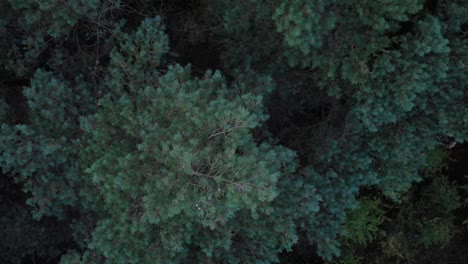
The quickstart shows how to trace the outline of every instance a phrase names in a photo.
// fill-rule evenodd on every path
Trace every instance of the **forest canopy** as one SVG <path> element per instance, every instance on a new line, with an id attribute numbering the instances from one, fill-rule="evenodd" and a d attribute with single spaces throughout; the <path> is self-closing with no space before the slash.
<path id="1" fill-rule="evenodd" d="M 0 233 L 0 259 L 2 263 L 425 263 L 435 263 L 446 254 L 463 264 L 467 258 L 462 241 L 467 237 L 468 170 L 466 166 L 468 130 L 467 48 L 468 12 L 465 1 L 425 0 L 358 1 L 310 0 L 259 1 L 253 0 L 128 1 L 124 0 L 7 0 L 0 2 L 0 84 Z"/>

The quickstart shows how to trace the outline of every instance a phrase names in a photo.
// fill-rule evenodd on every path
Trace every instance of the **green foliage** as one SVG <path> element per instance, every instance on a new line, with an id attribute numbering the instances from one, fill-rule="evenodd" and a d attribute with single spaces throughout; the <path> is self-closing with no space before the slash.
<path id="1" fill-rule="evenodd" d="M 395 201 L 416 181 L 422 180 L 417 172 L 425 165 L 427 154 L 438 147 L 440 137 L 452 137 L 457 143 L 466 140 L 468 128 L 468 112 L 466 106 L 466 79 L 460 74 L 467 71 L 462 58 L 466 57 L 466 33 L 460 33 L 467 10 L 460 1 L 438 3 L 432 11 L 421 1 L 349 1 L 345 2 L 327 1 L 284 1 L 268 3 L 260 1 L 234 1 L 226 1 L 225 6 L 213 4 L 210 9 L 224 26 L 217 34 L 225 44 L 224 56 L 229 68 L 250 68 L 273 75 L 278 82 L 277 89 L 282 98 L 294 98 L 294 109 L 287 102 L 281 107 L 290 107 L 290 113 L 281 115 L 281 130 L 287 145 L 298 151 L 309 169 L 304 171 L 305 178 L 316 187 L 323 198 L 320 210 L 304 227 L 311 241 L 317 244 L 319 254 L 327 258 L 338 254 L 336 237 L 344 232 L 344 211 L 356 206 L 355 196 L 361 186 L 374 185 Z M 312 122 L 297 126 L 293 113 L 305 113 Z M 322 109 L 321 116 L 314 119 L 311 109 Z M 272 112 L 284 112 L 283 108 L 277 109 L 272 105 Z M 324 113 L 326 107 L 332 109 Z"/>
<path id="2" fill-rule="evenodd" d="M 82 161 L 87 164 L 86 174 L 95 186 L 100 186 L 101 206 L 106 215 L 98 221 L 88 245 L 90 249 L 82 258 L 85 263 L 95 260 L 94 254 L 105 256 L 106 261 L 114 263 L 177 263 L 187 260 L 201 262 L 207 259 L 232 263 L 257 261 L 277 262 L 276 253 L 289 248 L 297 241 L 297 230 L 300 219 L 316 210 L 316 199 L 311 187 L 291 174 L 295 171 L 294 152 L 280 146 L 273 146 L 271 140 L 256 138 L 252 134 L 268 117 L 263 113 L 262 94 L 271 89 L 270 79 L 258 78 L 254 85 L 261 88 L 246 88 L 241 78 L 229 87 L 219 72 L 209 72 L 201 79 L 191 77 L 190 67 L 170 66 L 161 75 L 157 68 L 167 48 L 167 40 L 162 33 L 162 26 L 157 18 L 144 21 L 135 33 L 123 36 L 124 40 L 111 54 L 108 80 L 105 84 L 109 92 L 100 99 L 98 112 L 81 119 L 85 142 L 81 151 Z M 73 262 L 77 259 L 68 255 L 63 261 Z M 241 91 L 249 89 L 260 93 L 256 94 Z"/>
<path id="3" fill-rule="evenodd" d="M 52 216 L 70 220 L 79 249 L 63 256 L 62 263 L 138 263 L 225 262 L 229 263 L 278 262 L 277 254 L 292 247 L 300 236 L 316 247 L 319 255 L 328 260 L 340 254 L 340 241 L 344 243 L 342 262 L 355 263 L 360 261 L 355 249 L 371 243 L 382 225 L 391 229 L 382 245 L 387 259 L 419 262 L 420 248 L 432 249 L 445 245 L 454 234 L 453 213 L 461 206 L 458 192 L 451 182 L 435 175 L 443 168 L 445 152 L 440 141 L 445 138 L 457 143 L 467 140 L 468 122 L 466 65 L 467 49 L 466 24 L 467 10 L 462 1 L 382 1 L 287 0 L 281 1 L 242 0 L 174 2 L 166 6 L 164 1 L 104 1 L 10 0 L 1 2 L 0 35 L 1 63 L 20 77 L 7 77 L 8 90 L 27 84 L 22 90 L 30 113 L 25 119 L 10 120 L 9 115 L 20 109 L 13 100 L 0 98 L 0 168 L 24 188 L 35 217 Z M 169 47 L 184 47 L 184 42 L 196 42 L 194 35 L 204 36 L 197 45 L 220 48 L 223 72 L 208 71 L 193 78 L 191 67 L 175 64 L 169 54 Z M 401 200 L 396 225 L 382 223 L 383 212 L 379 203 L 388 199 Z M 360 188 L 373 186 L 385 195 L 381 200 L 357 199 Z M 421 180 L 420 171 L 437 178 L 402 197 L 413 182 Z M 147 19 L 156 10 L 170 26 L 165 28 L 160 17 Z"/>
<path id="4" fill-rule="evenodd" d="M 399 206 L 400 210 L 396 219 L 391 223 L 387 223 L 388 227 L 392 231 L 382 243 L 382 251 L 385 255 L 381 256 L 383 262 L 392 260 L 404 260 L 410 263 L 418 263 L 425 262 L 432 258 L 439 258 L 442 252 L 446 249 L 456 232 L 458 232 L 454 222 L 454 212 L 461 206 L 459 193 L 456 186 L 451 183 L 444 177 L 440 176 L 436 176 L 429 184 L 423 185 L 420 189 L 414 188 L 403 198 L 403 203 Z"/>
<path id="5" fill-rule="evenodd" d="M 333 259 L 332 263 L 437 263 L 445 261 L 450 262 L 463 263 L 466 258 L 461 251 L 463 247 L 461 242 L 466 234 L 461 227 L 460 214 L 462 207 L 463 188 L 457 185 L 461 179 L 456 174 L 464 171 L 457 168 L 462 161 L 464 156 L 459 154 L 459 148 L 449 151 L 443 147 L 430 152 L 428 159 L 428 164 L 422 167 L 421 173 L 431 173 L 421 182 L 411 187 L 408 193 L 404 194 L 398 203 L 391 201 L 369 189 L 365 189 L 368 194 L 360 200 L 370 201 L 370 208 L 377 208 L 382 221 L 377 221 L 380 217 L 366 213 L 363 207 L 351 211 L 346 220 L 346 226 L 350 231 L 349 226 L 357 227 L 351 232 L 342 238 L 343 244 L 343 250 L 341 256 Z M 373 243 L 359 243 L 359 237 L 349 237 L 357 233 L 365 242 L 366 232 L 371 229 L 376 230 Z M 374 223 L 379 223 L 377 228 L 368 228 L 364 223 L 368 223 L 369 215 Z M 460 161 L 455 161 L 453 157 L 461 157 Z M 442 170 L 438 168 L 442 166 L 448 167 Z M 377 200 L 373 197 L 380 197 L 384 199 Z M 448 175 L 454 180 L 449 180 Z M 442 173 L 448 173 L 445 177 Z M 370 234 L 368 238 L 374 238 Z M 368 216 L 360 217 L 363 214 Z"/>
<path id="6" fill-rule="evenodd" d="M 80 163 L 76 158 L 80 151 L 79 142 L 80 133 L 78 116 L 93 110 L 93 100 L 89 88 L 77 79 L 73 84 L 62 79 L 55 77 L 50 73 L 39 70 L 35 74 L 30 87 L 24 88 L 24 94 L 28 100 L 28 106 L 30 111 L 28 123 L 12 126 L 5 123 L 0 126 L 0 143 L 3 147 L 0 153 L 0 166 L 5 174 L 9 173 L 19 175 L 14 179 L 25 186 L 23 190 L 32 194 L 28 202 L 34 209 L 34 215 L 37 219 L 44 215 L 53 215 L 62 217 L 67 206 L 75 206 L 81 203 L 86 203 L 86 199 L 79 197 L 79 190 L 86 182 L 80 182 Z"/>
<path id="7" fill-rule="evenodd" d="M 358 208 L 350 211 L 347 217 L 346 223 L 346 227 L 347 233 L 346 238 L 354 243 L 357 243 L 358 245 L 365 246 L 370 242 L 371 242 L 378 236 L 379 230 L 379 225 L 383 223 L 384 219 L 384 211 L 380 207 L 380 201 L 366 198 L 367 199 L 360 200 Z"/>
<path id="8" fill-rule="evenodd" d="M 72 46 L 69 42 L 76 42 L 77 35 L 86 34 L 88 38 L 97 37 L 103 37 L 103 32 L 108 31 L 109 22 L 106 18 L 107 14 L 116 10 L 120 4 L 120 0 L 105 1 L 97 0 L 65 1 L 57 0 L 7 0 L 0 4 L 1 11 L 3 16 L 0 20 L 0 29 L 2 33 L 1 45 L 5 50 L 0 59 L 8 69 L 20 76 L 33 74 L 37 66 L 46 63 L 45 53 L 51 49 L 53 43 L 53 54 L 59 57 L 64 55 L 64 47 Z M 79 32 L 77 25 L 80 25 L 80 29 L 89 29 L 84 33 Z M 81 50 L 80 42 L 74 44 Z M 66 52 L 69 57 L 74 57 Z M 74 35 L 69 34 L 73 31 Z"/>
<path id="9" fill-rule="evenodd" d="M 153 85 L 160 73 L 156 69 L 160 66 L 162 58 L 169 50 L 168 37 L 164 33 L 164 28 L 161 24 L 160 17 L 153 19 L 145 19 L 134 33 L 128 34 L 118 30 L 114 33 L 121 41 L 118 50 L 116 47 L 111 51 L 107 77 L 105 86 L 111 89 L 134 89 L 138 90 L 144 88 L 145 85 Z"/>
<path id="10" fill-rule="evenodd" d="M 445 222 L 445 219 L 440 219 L 436 218 L 421 224 L 419 227 L 421 233 L 421 237 L 419 241 L 422 245 L 426 247 L 443 244 L 447 244 L 451 238 L 452 234 L 451 230 L 454 227 L 449 223 Z"/>
<path id="11" fill-rule="evenodd" d="M 385 212 L 382 207 L 382 203 L 379 199 L 372 197 L 364 197 L 359 200 L 359 206 L 356 208 L 347 212 L 345 227 L 346 229 L 346 233 L 342 238 L 342 250 L 339 257 L 333 258 L 329 263 L 352 264 L 362 263 L 362 258 L 359 254 L 359 249 L 367 247 L 372 242 L 381 238 L 384 234 L 380 226 L 384 222 L 385 216 L 384 217 Z"/>
<path id="12" fill-rule="evenodd" d="M 14 180 L 24 185 L 24 190 L 32 195 L 27 202 L 34 207 L 34 217 L 38 218 L 48 215 L 66 218 L 75 207 L 82 211 L 80 222 L 74 224 L 76 237 L 89 236 L 82 245 L 89 248 L 80 258 L 84 263 L 106 261 L 116 263 L 169 263 L 192 259 L 234 262 L 254 261 L 277 262 L 277 252 L 290 248 L 297 240 L 297 230 L 302 220 L 317 211 L 318 196 L 313 193 L 314 186 L 292 175 L 296 168 L 293 152 L 283 147 L 274 145 L 274 141 L 261 135 L 253 136 L 267 118 L 263 108 L 263 98 L 272 88 L 271 79 L 258 76 L 254 82 L 249 74 L 242 75 L 229 86 L 219 72 L 209 72 L 201 79 L 191 77 L 190 67 L 170 66 L 166 69 L 159 67 L 169 43 L 158 18 L 144 20 L 135 33 L 129 34 L 119 31 L 115 33 L 123 41 L 111 53 L 107 76 L 99 86 L 98 94 L 80 75 L 71 81 L 42 70 L 36 72 L 30 86 L 24 89 L 30 112 L 27 123 L 14 126 L 2 123 L 0 165 L 5 173 L 17 175 Z M 63 262 L 79 261 L 74 254 L 64 256 Z M 88 215 L 94 215 L 90 225 L 86 223 Z M 102 98 L 96 99 L 101 92 Z"/>
<path id="13" fill-rule="evenodd" d="M 424 189 L 422 193 L 422 198 L 424 203 L 419 203 L 418 210 L 431 210 L 431 214 L 425 213 L 424 221 L 417 223 L 417 227 L 420 234 L 419 243 L 426 247 L 434 245 L 446 245 L 454 234 L 455 227 L 453 223 L 453 212 L 461 206 L 459 193 L 456 187 L 448 182 L 446 178 L 436 177 L 429 186 Z"/>
<path id="14" fill-rule="evenodd" d="M 13 179 L 4 175 L 0 172 L 0 235 L 2 239 L 0 241 L 0 258 L 3 263 L 24 263 L 28 261 L 33 262 L 56 262 L 62 253 L 62 247 L 71 241 L 71 232 L 65 223 L 61 223 L 50 218 L 39 221 L 35 221 L 30 213 L 30 209 L 24 202 L 26 196 L 19 187 L 21 187 L 13 183 Z"/>
<path id="15" fill-rule="evenodd" d="M 426 166 L 422 169 L 432 174 L 440 174 L 442 170 L 447 168 L 448 164 L 448 159 L 449 151 L 445 149 L 441 148 L 436 148 L 428 153 L 427 155 L 427 159 Z"/>
<path id="16" fill-rule="evenodd" d="M 17 23 L 30 31 L 33 31 L 38 29 L 53 37 L 59 37 L 59 36 L 67 33 L 70 28 L 74 25 L 81 16 L 86 15 L 92 17 L 97 15 L 97 8 L 100 4 L 100 0 L 89 0 L 77 2 L 62 2 L 54 0 L 39 1 L 35 0 L 20 1 L 14 0 L 9 0 L 11 7 L 11 9 L 22 13 Z"/>
<path id="17" fill-rule="evenodd" d="M 291 1 L 282 1 L 274 11 L 272 18 L 275 21 L 276 29 L 284 38 L 285 44 L 289 47 L 299 50 L 305 55 L 309 54 L 313 48 L 319 48 L 322 46 L 323 36 L 327 34 L 336 27 L 336 15 L 328 10 L 329 6 L 333 5 L 335 1 L 315 1 L 311 2 Z"/>
<path id="18" fill-rule="evenodd" d="M 450 215 L 452 212 L 461 206 L 459 193 L 456 186 L 449 182 L 447 178 L 441 177 L 435 177 L 432 181 L 430 185 L 425 188 L 421 193 L 424 203 L 417 207 L 420 210 L 430 209 L 435 215 L 446 216 Z"/>
<path id="19" fill-rule="evenodd" d="M 318 254 L 326 258 L 331 258 L 332 255 L 339 255 L 339 243 L 335 238 L 337 235 L 344 234 L 345 230 L 341 226 L 346 217 L 345 209 L 357 207 L 355 198 L 356 192 L 359 192 L 357 188 L 353 189 L 345 188 L 349 183 L 346 179 L 339 177 L 339 175 L 332 171 L 327 172 L 324 176 L 309 168 L 305 173 L 305 178 L 316 186 L 316 191 L 320 198 L 320 211 L 313 217 L 308 216 L 302 228 L 307 234 L 309 240 L 317 243 L 317 250 Z"/>

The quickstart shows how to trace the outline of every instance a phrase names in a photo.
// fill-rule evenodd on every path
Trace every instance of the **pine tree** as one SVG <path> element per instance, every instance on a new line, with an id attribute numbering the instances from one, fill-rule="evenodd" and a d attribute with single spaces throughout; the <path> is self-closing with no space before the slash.
<path id="1" fill-rule="evenodd" d="M 29 116 L 28 123 L 16 125 L 2 124 L 0 132 L 0 141 L 3 149 L 0 155 L 0 166 L 6 174 L 17 175 L 15 180 L 23 185 L 26 192 L 30 192 L 33 196 L 27 201 L 34 209 L 34 215 L 37 219 L 44 215 L 64 217 L 63 213 L 68 207 L 77 205 L 85 201 L 79 194 L 82 183 L 80 177 L 82 168 L 77 156 L 80 150 L 80 142 L 79 116 L 93 110 L 94 105 L 90 90 L 84 83 L 77 79 L 75 84 L 56 77 L 51 73 L 39 70 L 35 74 L 30 87 L 24 88 L 24 95 L 28 98 Z"/>
<path id="2" fill-rule="evenodd" d="M 167 48 L 167 39 L 163 33 L 159 20 L 145 20 L 134 34 L 124 34 L 122 44 L 112 52 L 108 80 L 109 92 L 100 100 L 98 112 L 81 120 L 86 146 L 82 151 L 83 159 L 90 163 L 85 173 L 100 190 L 102 208 L 106 213 L 93 231 L 89 246 L 91 250 L 83 258 L 84 262 L 92 261 L 96 254 L 105 256 L 107 261 L 114 263 L 178 263 L 182 261 L 207 261 L 235 263 L 256 261 L 277 262 L 276 254 L 284 249 L 289 249 L 297 240 L 298 219 L 306 212 L 313 213 L 317 198 L 311 189 L 292 174 L 295 169 L 293 152 L 280 146 L 273 146 L 268 139 L 261 140 L 252 134 L 267 117 L 263 112 L 262 94 L 242 93 L 246 83 L 234 83 L 229 88 L 219 72 L 208 72 L 200 79 L 190 77 L 190 66 L 170 66 L 162 73 L 157 69 Z M 254 84 L 266 93 L 271 87 L 268 79 L 260 78 Z M 66 261 L 76 261 L 71 254 Z M 309 203 L 304 209 L 301 201 Z"/>
<path id="3" fill-rule="evenodd" d="M 458 143 L 466 140 L 468 126 L 465 85 L 467 80 L 460 75 L 467 72 L 463 59 L 466 55 L 466 35 L 462 29 L 467 9 L 459 2 L 440 2 L 432 9 L 421 1 L 389 1 L 385 2 L 359 1 L 283 1 L 267 4 L 261 1 L 233 1 L 211 4 L 210 13 L 215 14 L 223 27 L 218 30 L 219 39 L 225 43 L 224 57 L 229 69 L 250 68 L 275 76 L 280 103 L 269 108 L 272 113 L 280 113 L 276 119 L 281 129 L 280 135 L 286 143 L 300 154 L 299 158 L 305 162 L 302 174 L 305 181 L 317 186 L 317 191 L 323 198 L 320 212 L 302 227 L 312 243 L 317 244 L 319 254 L 327 258 L 339 253 L 337 235 L 344 233 L 345 211 L 358 205 L 355 198 L 362 186 L 377 186 L 392 199 L 396 199 L 410 187 L 412 182 L 421 180 L 418 171 L 426 163 L 426 153 L 440 145 L 442 137 Z M 313 117 L 313 109 L 321 109 L 319 117 Z M 284 107 L 290 108 L 289 113 L 284 114 Z"/>
<path id="4" fill-rule="evenodd" d="M 23 90 L 29 110 L 28 119 L 13 123 L 8 117 L 16 108 L 0 101 L 0 166 L 3 172 L 16 180 L 28 194 L 34 217 L 53 216 L 73 221 L 74 237 L 80 248 L 63 257 L 63 263 L 80 263 L 278 262 L 277 254 L 297 243 L 299 236 L 305 236 L 323 258 L 330 259 L 340 253 L 339 241 L 346 233 L 346 214 L 359 206 L 357 197 L 362 187 L 373 186 L 397 201 L 413 182 L 421 180 L 420 171 L 427 166 L 427 153 L 449 142 L 458 143 L 467 140 L 468 118 L 466 84 L 466 9 L 461 1 L 439 1 L 433 5 L 420 1 L 355 1 L 341 2 L 329 0 L 268 2 L 252 0 L 204 1 L 199 10 L 198 26 L 206 26 L 210 41 L 222 44 L 224 72 L 211 71 L 192 77 L 191 67 L 174 64 L 178 57 L 169 52 L 169 36 L 175 29 L 165 29 L 160 18 L 141 20 L 140 9 L 158 10 L 154 3 L 143 1 L 64 1 L 11 1 L 0 3 L 5 16 L 0 19 L 2 63 L 28 83 Z"/>
<path id="5" fill-rule="evenodd" d="M 190 66 L 164 65 L 164 56 L 168 50 L 168 39 L 159 18 L 144 20 L 134 33 L 114 32 L 122 41 L 112 50 L 106 77 L 98 87 L 99 93 L 94 93 L 94 88 L 79 76 L 72 81 L 41 70 L 36 72 L 30 86 L 24 89 L 30 111 L 29 122 L 15 126 L 3 124 L 1 141 L 5 147 L 0 156 L 1 166 L 6 173 L 19 175 L 15 178 L 32 195 L 28 202 L 35 207 L 35 218 L 50 215 L 66 218 L 75 211 L 81 211 L 74 225 L 75 237 L 89 236 L 79 243 L 87 250 L 83 255 L 71 252 L 62 259 L 64 263 L 84 262 L 141 263 L 177 263 L 181 261 L 204 261 L 236 263 L 257 261 L 278 262 L 277 253 L 291 248 L 298 238 L 297 232 L 305 215 L 310 216 L 318 209 L 319 196 L 315 194 L 314 187 L 294 175 L 296 164 L 294 152 L 279 145 L 261 130 L 267 116 L 264 112 L 264 96 L 273 88 L 269 78 L 247 74 L 241 75 L 229 85 L 219 72 L 208 71 L 203 78 L 192 78 Z"/>
<path id="6" fill-rule="evenodd" d="M 94 63 L 101 51 L 106 49 L 107 42 L 113 39 L 108 36 L 115 22 L 107 18 L 108 14 L 113 12 L 116 17 L 121 1 L 114 0 L 110 1 L 92 0 L 71 1 L 51 0 L 7 0 L 0 3 L 0 11 L 3 15 L 0 19 L 0 46 L 3 50 L 0 61 L 4 67 L 20 76 L 30 77 L 38 67 L 51 66 L 59 70 L 61 65 L 67 64 L 67 68 L 61 70 L 68 71 L 76 70 L 77 60 L 85 61 L 92 58 Z M 86 44 L 85 38 L 88 40 L 93 38 L 102 39 L 97 47 L 90 49 Z"/>

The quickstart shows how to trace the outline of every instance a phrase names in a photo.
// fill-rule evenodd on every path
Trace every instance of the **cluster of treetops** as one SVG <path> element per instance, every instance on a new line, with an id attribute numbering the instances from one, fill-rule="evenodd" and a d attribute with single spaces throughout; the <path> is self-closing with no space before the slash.
<path id="1" fill-rule="evenodd" d="M 465 240 L 467 236 L 468 148 L 468 106 L 467 71 L 468 45 L 468 8 L 464 0 L 387 0 L 383 1 L 289 0 L 76 0 L 4 0 L 0 2 L 0 263 L 126 264 L 179 263 L 468 263 Z"/>

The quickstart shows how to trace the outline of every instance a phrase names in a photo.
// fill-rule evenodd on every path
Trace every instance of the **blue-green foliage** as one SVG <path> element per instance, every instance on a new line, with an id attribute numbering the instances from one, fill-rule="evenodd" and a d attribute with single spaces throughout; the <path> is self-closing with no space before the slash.
<path id="1" fill-rule="evenodd" d="M 243 77 L 229 86 L 219 72 L 207 72 L 203 78 L 192 78 L 189 66 L 170 65 L 165 71 L 157 69 L 167 48 L 167 38 L 162 32 L 161 21 L 157 18 L 144 21 L 135 33 L 122 35 L 123 42 L 112 52 L 107 83 L 108 93 L 99 100 L 98 112 L 81 119 L 85 143 L 81 151 L 82 161 L 88 164 L 84 174 L 100 189 L 102 211 L 106 214 L 98 221 L 89 241 L 90 250 L 83 255 L 81 261 L 87 263 L 95 260 L 97 255 L 103 255 L 108 263 L 169 263 L 215 261 L 234 263 L 258 261 L 277 262 L 277 253 L 292 246 L 297 240 L 297 230 L 302 218 L 311 216 L 318 208 L 313 186 L 305 183 L 293 174 L 296 168 L 293 152 L 281 146 L 274 146 L 270 140 L 255 138 L 252 133 L 267 119 L 263 109 L 262 96 L 272 88 L 269 78 L 260 77 L 254 82 L 242 83 Z M 79 259 L 78 255 L 68 255 L 62 261 L 70 263 Z M 248 90 L 259 92 L 249 94 Z M 255 85 L 252 89 L 245 85 Z"/>
<path id="2" fill-rule="evenodd" d="M 346 214 L 345 209 L 357 207 L 357 203 L 355 197 L 359 188 L 346 188 L 350 183 L 345 179 L 341 177 L 334 171 L 328 171 L 322 175 L 309 168 L 304 174 L 307 181 L 316 186 L 316 191 L 320 198 L 320 211 L 315 215 L 307 215 L 302 228 L 307 234 L 309 240 L 314 242 L 317 246 L 317 250 L 318 254 L 325 257 L 329 257 L 333 255 L 339 255 L 340 251 L 338 242 L 336 236 L 345 234 L 345 230 L 341 227 L 346 218 Z"/>
<path id="3" fill-rule="evenodd" d="M 296 112 L 308 112 L 306 106 L 316 104 L 317 88 L 339 101 L 338 105 L 348 113 L 318 123 L 313 123 L 303 129 L 300 139 L 289 139 L 298 150 L 303 146 L 318 146 L 314 151 L 303 151 L 309 164 L 303 174 L 322 196 L 321 209 L 305 226 L 311 242 L 317 243 L 320 255 L 328 258 L 338 253 L 336 236 L 343 233 L 344 211 L 356 206 L 355 196 L 361 186 L 375 185 L 391 198 L 396 199 L 409 188 L 412 182 L 420 180 L 418 172 L 426 163 L 426 154 L 438 146 L 440 136 L 451 137 L 458 143 L 466 140 L 468 128 L 468 111 L 466 107 L 466 66 L 463 58 L 467 58 L 466 33 L 461 32 L 467 10 L 460 1 L 438 2 L 434 11 L 425 10 L 424 1 L 410 1 L 400 0 L 380 2 L 370 1 L 283 1 L 272 3 L 257 1 L 233 1 L 224 2 L 229 8 L 212 5 L 213 10 L 225 27 L 217 33 L 226 45 L 225 57 L 230 68 L 245 67 L 269 73 L 278 80 L 279 93 L 299 97 L 304 108 Z M 298 76 L 307 76 L 299 82 Z M 238 20 L 241 14 L 247 18 Z"/>
<path id="4" fill-rule="evenodd" d="M 418 168 L 424 164 L 424 157 L 419 145 L 413 145 L 414 141 L 424 143 L 424 139 L 417 137 L 406 128 L 402 126 L 384 133 L 372 134 L 365 136 L 354 135 L 338 141 L 332 141 L 326 155 L 320 155 L 315 164 L 316 168 L 324 167 L 323 171 L 319 173 L 311 169 L 306 170 L 303 175 L 317 188 L 317 192 L 322 196 L 321 210 L 315 217 L 311 217 L 305 228 L 309 235 L 309 240 L 317 243 L 319 255 L 330 257 L 334 254 L 339 255 L 337 235 L 343 235 L 345 231 L 343 224 L 346 218 L 345 210 L 357 207 L 356 197 L 360 187 L 368 185 L 375 185 L 382 189 L 385 194 L 392 198 L 397 199 L 410 185 L 413 180 L 418 179 Z M 420 158 L 415 160 L 419 154 Z"/>
<path id="5" fill-rule="evenodd" d="M 24 13 L 18 19 L 17 23 L 26 29 L 31 31 L 40 29 L 42 31 L 55 38 L 68 33 L 69 29 L 74 25 L 81 16 L 85 15 L 92 17 L 96 16 L 98 12 L 97 8 L 100 4 L 100 0 L 71 1 L 45 0 L 27 0 L 23 1 L 13 0 L 8 0 L 12 10 Z"/>
<path id="6" fill-rule="evenodd" d="M 24 94 L 28 100 L 28 107 L 30 111 L 28 123 L 14 126 L 3 123 L 0 129 L 0 144 L 2 148 L 0 155 L 0 166 L 5 174 L 17 174 L 16 181 L 23 184 L 25 191 L 32 194 L 28 202 L 34 209 L 34 215 L 37 219 L 44 215 L 62 216 L 66 206 L 75 206 L 83 202 L 86 203 L 86 199 L 79 197 L 79 190 L 83 185 L 80 179 L 81 170 L 80 163 L 77 159 L 80 150 L 79 145 L 80 130 L 78 117 L 93 110 L 93 99 L 87 86 L 78 80 L 74 83 L 70 83 L 62 79 L 55 77 L 50 73 L 39 70 L 35 74 L 30 87 L 24 88 Z"/>
<path id="7" fill-rule="evenodd" d="M 119 44 L 119 48 L 115 48 L 111 51 L 107 77 L 105 86 L 112 90 L 117 89 L 141 90 L 146 85 L 154 85 L 160 73 L 157 69 L 160 65 L 164 55 L 169 51 L 168 36 L 164 32 L 160 16 L 153 19 L 145 19 L 134 33 L 130 34 L 121 32 L 120 30 L 115 31 L 114 35 L 122 41 Z"/>
<path id="8" fill-rule="evenodd" d="M 57 57 L 62 56 L 63 49 L 56 47 L 61 47 L 64 41 L 76 40 L 76 36 L 69 36 L 70 32 L 80 23 L 87 23 L 96 27 L 87 32 L 88 37 L 95 36 L 103 38 L 102 31 L 108 31 L 109 22 L 106 17 L 109 12 L 114 11 L 120 6 L 120 0 L 103 1 L 98 0 L 63 1 L 59 0 L 7 0 L 0 3 L 0 9 L 2 13 L 2 18 L 0 18 L 0 31 L 4 34 L 0 42 L 0 46 L 5 47 L 5 53 L 0 57 L 0 61 L 10 70 L 21 76 L 25 75 L 29 76 L 33 74 L 37 65 L 44 64 L 44 58 L 40 58 L 53 41 Z M 80 43 L 77 44 L 79 48 Z"/>
<path id="9" fill-rule="evenodd" d="M 304 55 L 308 55 L 311 51 L 311 49 L 320 48 L 322 45 L 324 35 L 328 33 L 335 28 L 337 19 L 335 13 L 329 11 L 329 6 L 333 5 L 335 1 L 320 0 L 307 2 L 295 1 L 282 1 L 275 9 L 272 18 L 275 23 L 277 32 L 283 36 L 286 46 L 296 49 Z"/>
<path id="10" fill-rule="evenodd" d="M 160 18 L 145 19 L 134 32 L 135 20 L 127 27 L 116 10 L 121 1 L 65 1 L 11 0 L 0 5 L 9 14 L 0 19 L 0 33 L 9 36 L 0 45 L 7 51 L 0 59 L 19 75 L 35 72 L 30 85 L 24 89 L 30 114 L 20 125 L 9 125 L 7 105 L 0 98 L 0 152 L 0 167 L 24 186 L 37 219 L 46 214 L 65 218 L 70 208 L 81 212 L 74 224 L 76 238 L 85 253 L 72 252 L 63 258 L 63 263 L 142 263 L 227 262 L 232 263 L 277 262 L 277 252 L 290 249 L 302 231 L 317 248 L 319 254 L 328 259 L 339 254 L 339 236 L 346 235 L 346 212 L 358 207 L 357 195 L 362 186 L 374 186 L 396 201 L 419 177 L 418 171 L 425 166 L 428 153 L 440 146 L 440 137 L 459 142 L 466 140 L 468 128 L 466 77 L 467 37 L 462 29 L 467 13 L 462 1 L 439 1 L 433 10 L 427 10 L 422 0 L 364 1 L 290 0 L 273 2 L 250 0 L 206 1 L 205 15 L 218 20 L 216 40 L 223 44 L 223 58 L 229 78 L 223 77 L 219 71 L 207 71 L 203 77 L 192 78 L 190 66 L 167 65 L 168 39 Z M 284 144 L 300 153 L 300 167 L 293 152 L 272 139 L 267 126 L 267 103 L 272 113 L 283 112 L 286 120 L 280 126 L 290 138 L 279 136 Z M 427 245 L 437 244 L 451 234 L 435 217 L 416 228 L 427 231 L 420 243 Z M 268 99 L 275 88 L 283 99 L 294 98 L 295 107 L 277 109 Z M 96 46 L 91 53 L 71 38 L 75 36 L 89 40 Z M 356 238 L 362 242 L 371 238 L 368 233 Z M 48 71 L 35 69 L 38 63 L 48 66 Z"/>

